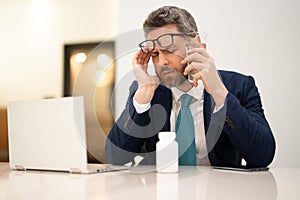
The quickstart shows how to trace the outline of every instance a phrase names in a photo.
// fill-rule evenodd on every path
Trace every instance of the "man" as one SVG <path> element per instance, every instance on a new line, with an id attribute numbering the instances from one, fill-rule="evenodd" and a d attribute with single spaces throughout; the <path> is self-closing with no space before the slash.
<path id="1" fill-rule="evenodd" d="M 164 6 L 150 13 L 143 25 L 146 40 L 139 45 L 141 50 L 136 53 L 132 61 L 134 71 L 137 81 L 134 81 L 130 88 L 130 94 L 125 109 L 109 133 L 105 147 L 108 160 L 115 164 L 123 164 L 133 161 L 136 155 L 143 155 L 145 164 L 155 164 L 155 146 L 158 139 L 158 133 L 164 131 L 176 131 L 179 145 L 180 159 L 191 149 L 192 154 L 187 155 L 189 162 L 179 161 L 183 165 L 204 165 L 241 167 L 243 158 L 246 162 L 247 167 L 265 167 L 272 162 L 275 151 L 275 142 L 272 132 L 264 115 L 259 94 L 252 77 L 233 72 L 216 70 L 215 61 L 206 50 L 201 42 L 195 21 L 191 14 L 185 10 L 174 6 Z M 189 127 L 191 131 L 182 131 L 180 121 L 185 117 L 181 117 L 181 107 L 183 103 L 183 96 L 190 96 L 189 111 L 192 118 L 184 123 L 193 123 Z M 155 67 L 156 76 L 149 75 L 147 71 L 150 57 Z M 191 132 L 193 134 L 192 138 L 187 135 Z M 186 137 L 188 141 L 182 142 Z"/>

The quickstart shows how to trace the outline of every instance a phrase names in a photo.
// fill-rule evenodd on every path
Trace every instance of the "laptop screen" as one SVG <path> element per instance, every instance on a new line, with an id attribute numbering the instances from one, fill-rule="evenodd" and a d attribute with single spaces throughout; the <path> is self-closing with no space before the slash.
<path id="1" fill-rule="evenodd" d="M 70 171 L 73 169 L 86 169 L 87 164 L 85 124 L 84 111 L 84 101 L 83 97 L 66 97 L 60 98 L 12 102 L 8 102 L 8 124 L 9 146 L 9 155 L 10 167 L 13 169 L 28 169 L 49 170 Z"/>

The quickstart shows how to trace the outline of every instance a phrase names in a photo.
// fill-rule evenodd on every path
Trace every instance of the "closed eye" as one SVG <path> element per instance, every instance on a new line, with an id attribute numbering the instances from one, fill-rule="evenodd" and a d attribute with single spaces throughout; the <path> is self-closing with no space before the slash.
<path id="1" fill-rule="evenodd" d="M 164 50 L 168 52 L 170 53 L 173 53 L 177 51 L 179 49 L 174 48 L 170 48 L 168 49 Z"/>
<path id="2" fill-rule="evenodd" d="M 160 52 L 151 52 L 151 57 L 156 57 L 159 53 Z"/>

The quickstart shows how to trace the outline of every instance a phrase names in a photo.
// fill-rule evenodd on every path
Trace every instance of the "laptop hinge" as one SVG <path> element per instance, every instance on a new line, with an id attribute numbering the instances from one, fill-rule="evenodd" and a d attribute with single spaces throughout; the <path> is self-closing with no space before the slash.
<path id="1" fill-rule="evenodd" d="M 15 167 L 18 171 L 19 170 L 25 171 L 25 168 L 21 165 L 15 165 Z"/>
<path id="2" fill-rule="evenodd" d="M 82 171 L 78 168 L 71 168 L 70 171 L 72 173 L 76 173 L 80 174 L 81 172 Z"/>

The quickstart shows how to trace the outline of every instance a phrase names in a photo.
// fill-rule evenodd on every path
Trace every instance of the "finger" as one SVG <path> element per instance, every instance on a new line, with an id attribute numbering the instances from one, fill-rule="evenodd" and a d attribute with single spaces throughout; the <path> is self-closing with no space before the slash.
<path id="1" fill-rule="evenodd" d="M 141 67 L 145 70 L 147 70 L 148 66 L 148 62 L 149 62 L 151 56 L 149 55 L 151 54 L 143 54 L 140 59 L 140 63 Z"/>
<path id="2" fill-rule="evenodd" d="M 201 63 L 208 62 L 208 59 L 210 59 L 196 52 L 195 53 L 189 54 L 184 60 L 188 62 L 188 63 L 195 62 L 199 62 Z"/>
<path id="3" fill-rule="evenodd" d="M 144 54 L 140 49 L 134 56 L 132 60 L 133 67 L 135 68 L 140 67 L 145 71 L 147 70 L 147 65 L 151 56 L 150 54 Z"/>
<path id="4" fill-rule="evenodd" d="M 132 63 L 134 67 L 138 67 L 137 66 L 139 63 L 140 65 L 139 60 L 143 53 L 140 49 L 137 53 L 136 52 L 132 60 Z"/>
<path id="5" fill-rule="evenodd" d="M 193 52 L 195 53 L 190 54 L 181 61 L 182 64 L 185 64 L 193 62 L 199 62 L 201 63 L 208 62 L 210 58 L 208 58 L 197 52 Z"/>
<path id="6" fill-rule="evenodd" d="M 197 87 L 198 85 L 198 80 L 201 79 L 201 73 L 195 73 L 193 76 L 193 83 L 194 87 Z"/>
<path id="7" fill-rule="evenodd" d="M 204 87 L 207 92 L 209 93 L 209 91 L 208 87 L 206 83 L 205 77 L 203 76 L 201 72 L 199 72 L 195 74 L 194 73 L 193 82 L 194 87 L 197 87 L 198 85 L 198 80 L 200 80 L 201 78 Z"/>
<path id="8" fill-rule="evenodd" d="M 138 58 L 138 64 L 143 65 L 144 63 L 144 59 L 145 55 L 143 54 L 139 57 Z"/>
<path id="9" fill-rule="evenodd" d="M 139 51 L 135 53 L 134 58 L 135 59 L 137 60 L 138 59 L 144 54 L 140 49 Z"/>
<path id="10" fill-rule="evenodd" d="M 147 53 L 145 54 L 144 52 L 139 58 L 140 65 L 141 64 L 147 64 L 151 56 L 151 54 Z"/>
<path id="11" fill-rule="evenodd" d="M 195 73 L 199 72 L 206 67 L 206 63 L 194 62 L 193 62 L 187 66 L 184 70 L 183 74 L 186 75 L 190 73 Z"/>
<path id="12" fill-rule="evenodd" d="M 183 75 L 185 75 L 185 76 L 190 73 L 194 70 L 196 69 L 194 65 L 193 64 L 189 64 L 184 70 Z"/>
<path id="13" fill-rule="evenodd" d="M 143 64 L 148 63 L 144 61 L 148 59 L 149 61 L 150 55 L 151 54 L 147 54 L 143 53 L 140 49 L 134 56 L 133 58 L 136 62 L 138 64 Z"/>
<path id="14" fill-rule="evenodd" d="M 152 55 L 148 53 L 147 55 L 146 53 L 145 62 L 147 64 L 148 64 L 151 56 Z"/>
<path id="15" fill-rule="evenodd" d="M 211 57 L 207 51 L 205 50 L 207 49 L 201 48 L 193 48 L 188 50 L 188 54 L 198 53 L 208 58 L 210 58 Z"/>

